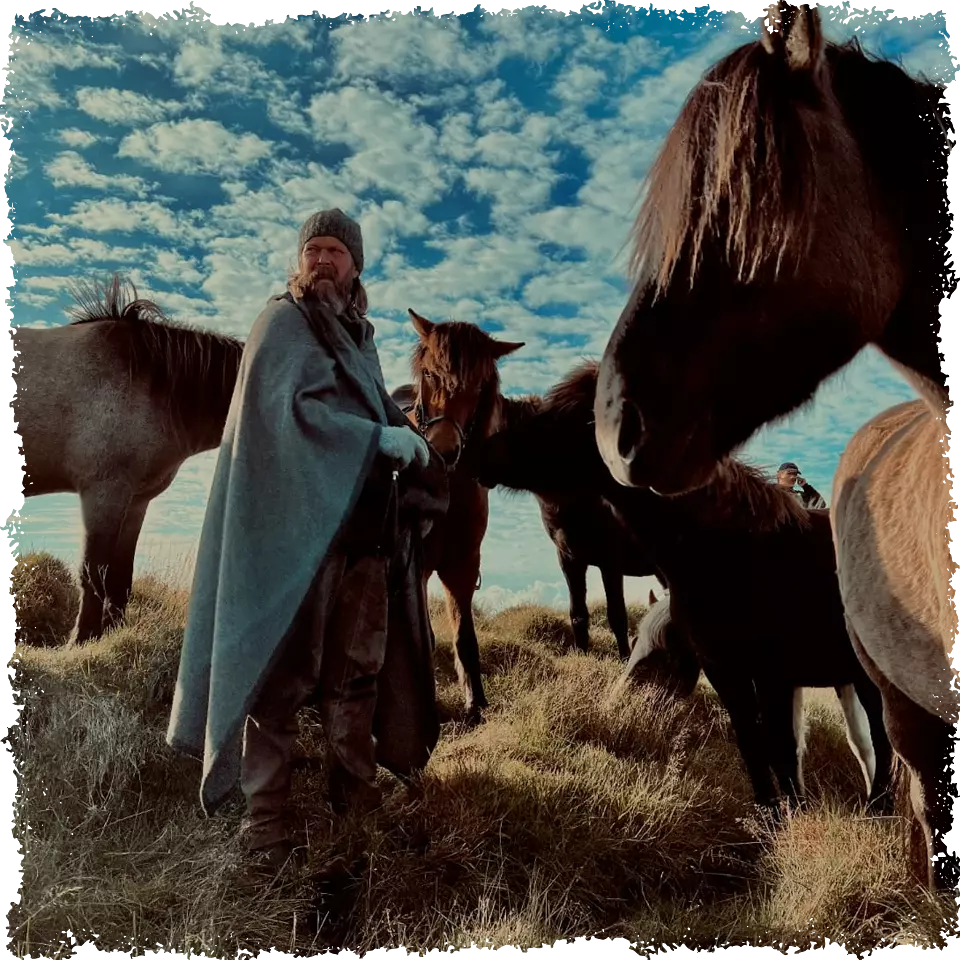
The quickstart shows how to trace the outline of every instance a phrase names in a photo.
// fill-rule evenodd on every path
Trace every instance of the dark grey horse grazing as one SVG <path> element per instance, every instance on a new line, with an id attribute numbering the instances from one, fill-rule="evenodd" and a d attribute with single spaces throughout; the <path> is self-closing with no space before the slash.
<path id="1" fill-rule="evenodd" d="M 169 486 L 185 458 L 219 445 L 243 347 L 232 338 L 171 323 L 153 302 L 137 299 L 136 290 L 115 276 L 109 284 L 78 285 L 72 323 L 53 329 L 15 329 L 13 342 L 18 353 L 17 395 L 13 405 L 25 459 L 25 497 L 69 491 L 80 495 L 85 537 L 81 575 L 81 604 L 73 642 L 81 643 L 97 637 L 120 620 L 129 597 L 136 545 L 149 502 Z"/>

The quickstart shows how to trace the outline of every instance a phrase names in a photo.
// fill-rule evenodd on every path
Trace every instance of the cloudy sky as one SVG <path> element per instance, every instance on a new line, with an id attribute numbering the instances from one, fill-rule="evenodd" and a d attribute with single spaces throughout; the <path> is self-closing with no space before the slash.
<path id="1" fill-rule="evenodd" d="M 628 295 L 625 248 L 642 179 L 687 94 L 708 66 L 758 33 L 759 23 L 732 12 L 671 13 L 610 6 L 598 13 L 570 15 L 531 8 L 514 15 L 477 12 L 443 18 L 407 14 L 379 20 L 310 17 L 246 29 L 216 25 L 208 20 L 127 15 L 107 19 L 31 16 L 15 23 L 5 104 L 14 152 L 6 185 L 13 221 L 13 323 L 46 326 L 65 323 L 66 283 L 121 272 L 177 320 L 244 337 L 268 296 L 282 291 L 301 220 L 318 208 L 338 205 L 362 222 L 366 252 L 365 278 L 388 388 L 406 382 L 414 333 L 405 316 L 408 306 L 435 320 L 460 319 L 527 346 L 501 363 L 506 393 L 544 391 L 582 358 L 599 356 Z M 878 354 L 865 353 L 824 387 L 810 408 L 756 436 L 744 453 L 753 462 L 770 468 L 790 457 L 828 498 L 837 459 L 848 438 L 867 418 L 913 393 Z M 523 599 L 566 603 L 559 568 L 532 498 L 494 494 L 484 551 L 482 597 L 496 605 Z M 865 47 L 940 82 L 954 79 L 942 13 L 887 19 L 821 7 L 831 40 L 859 35 Z M 195 551 L 215 454 L 190 459 L 171 488 L 150 506 L 137 567 L 167 567 Z M 45 548 L 77 563 L 82 532 L 77 498 L 60 495 L 26 501 L 19 520 L 21 549 Z M 628 597 L 646 598 L 646 583 L 631 581 Z M 602 595 L 595 571 L 590 593 Z"/>

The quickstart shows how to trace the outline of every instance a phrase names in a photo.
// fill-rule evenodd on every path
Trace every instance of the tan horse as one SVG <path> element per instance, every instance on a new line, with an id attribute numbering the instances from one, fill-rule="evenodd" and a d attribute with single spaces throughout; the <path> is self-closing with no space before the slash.
<path id="1" fill-rule="evenodd" d="M 243 347 L 231 338 L 170 323 L 153 302 L 141 300 L 116 277 L 107 285 L 78 286 L 73 323 L 52 329 L 16 328 L 13 337 L 19 360 L 14 410 L 26 465 L 25 497 L 62 492 L 79 493 L 85 534 L 80 580 L 82 596 L 73 642 L 81 643 L 97 637 L 120 620 L 130 594 L 136 546 L 149 502 L 169 486 L 186 457 L 219 445 Z"/>
<path id="2" fill-rule="evenodd" d="M 434 323 L 410 309 L 411 319 L 420 339 L 414 351 L 412 363 L 413 387 L 401 387 L 392 395 L 448 465 L 450 504 L 445 518 L 432 529 L 424 544 L 425 580 L 436 572 L 445 590 L 448 614 L 455 634 L 454 648 L 456 669 L 464 692 L 468 721 L 477 722 L 487 704 L 480 671 L 479 647 L 471 605 L 480 580 L 481 548 L 489 517 L 488 492 L 465 469 L 458 469 L 461 457 L 472 442 L 488 436 L 499 428 L 507 404 L 499 389 L 498 360 L 522 347 L 523 343 L 497 341 L 473 324 L 460 322 Z"/>
<path id="3" fill-rule="evenodd" d="M 840 468 L 832 509 L 836 555 L 851 634 L 866 668 L 882 690 L 889 737 L 913 772 L 917 814 L 932 856 L 941 851 L 951 812 L 946 787 L 957 708 L 948 656 L 953 632 L 946 533 L 950 512 L 942 438 L 947 392 L 938 339 L 941 301 L 957 286 L 946 243 L 951 227 L 945 177 L 953 133 L 943 87 L 911 78 L 896 64 L 865 55 L 855 40 L 839 46 L 825 41 L 817 8 L 773 3 L 758 37 L 715 64 L 691 93 L 651 170 L 636 227 L 635 290 L 610 338 L 600 370 L 595 410 L 597 442 L 610 472 L 623 483 L 675 494 L 708 484 L 721 462 L 761 426 L 806 404 L 821 383 L 869 344 L 875 344 L 915 385 L 924 401 L 883 415 L 857 435 Z M 950 887 L 958 877 L 957 861 L 941 857 L 922 877 Z"/>

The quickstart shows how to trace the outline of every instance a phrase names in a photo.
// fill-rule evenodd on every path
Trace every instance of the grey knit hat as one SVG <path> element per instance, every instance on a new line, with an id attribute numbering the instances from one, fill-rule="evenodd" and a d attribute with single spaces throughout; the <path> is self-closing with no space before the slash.
<path id="1" fill-rule="evenodd" d="M 306 242 L 315 237 L 332 237 L 342 242 L 352 256 L 358 275 L 363 269 L 363 245 L 360 225 L 337 208 L 316 212 L 306 220 L 299 232 L 298 258 Z"/>

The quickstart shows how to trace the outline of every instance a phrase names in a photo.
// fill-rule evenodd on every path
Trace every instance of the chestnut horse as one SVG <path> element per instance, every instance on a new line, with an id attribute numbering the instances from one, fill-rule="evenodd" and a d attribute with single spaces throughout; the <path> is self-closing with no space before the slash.
<path id="1" fill-rule="evenodd" d="M 927 843 L 923 879 L 939 887 L 953 886 L 959 873 L 942 840 L 951 827 L 949 771 L 960 704 L 950 657 L 956 626 L 949 582 L 953 569 L 945 530 L 951 514 L 944 440 L 947 392 L 938 343 L 940 301 L 956 287 L 946 247 L 950 226 L 945 179 L 952 132 L 942 87 L 914 80 L 895 64 L 866 56 L 855 41 L 841 46 L 824 42 L 818 10 L 781 3 L 770 7 L 768 30 L 715 65 L 692 91 L 651 170 L 635 233 L 635 289 L 607 345 L 599 375 L 595 409 L 597 446 L 618 481 L 674 494 L 706 484 L 724 457 L 763 425 L 807 402 L 822 381 L 871 343 L 879 347 L 917 390 L 921 401 L 892 409 L 865 426 L 850 443 L 835 479 L 832 518 L 842 596 L 852 640 L 865 667 L 882 690 L 889 738 L 913 774 L 913 808 Z"/>
<path id="2" fill-rule="evenodd" d="M 690 493 L 665 499 L 646 489 L 626 488 L 614 481 L 598 453 L 593 424 L 596 364 L 577 369 L 549 393 L 534 412 L 488 438 L 471 457 L 471 466 L 482 483 L 536 491 L 548 495 L 576 493 L 604 497 L 626 533 L 635 537 L 649 553 L 669 588 L 669 630 L 664 642 L 637 640 L 628 669 L 630 673 L 654 648 L 666 654 L 666 670 L 680 691 L 692 689 L 701 667 L 728 713 L 758 805 L 774 806 L 781 794 L 794 803 L 803 797 L 799 761 L 802 687 L 829 686 L 837 688 L 874 808 L 889 808 L 892 752 L 884 730 L 880 693 L 858 660 L 846 631 L 827 510 L 806 510 L 793 495 L 735 459 L 726 461 L 708 486 Z M 659 611 L 655 623 L 667 623 L 666 615 Z M 695 662 L 684 650 L 692 647 Z"/>
<path id="3" fill-rule="evenodd" d="M 19 358 L 14 409 L 25 460 L 25 497 L 62 492 L 79 493 L 85 534 L 80 580 L 81 604 L 72 642 L 92 640 L 120 621 L 129 597 L 137 542 L 149 502 L 168 487 L 186 458 L 219 445 L 244 346 L 232 338 L 171 323 L 154 302 L 137 298 L 136 289 L 114 276 L 110 284 L 79 284 L 74 292 L 78 305 L 69 324 L 51 329 L 17 328 L 12 335 Z"/>
<path id="4" fill-rule="evenodd" d="M 446 517 L 436 523 L 423 544 L 425 582 L 435 571 L 445 589 L 448 615 L 455 634 L 454 649 L 456 670 L 464 693 L 468 722 L 478 722 L 487 703 L 481 678 L 479 648 L 472 610 L 473 596 L 480 582 L 481 546 L 489 522 L 488 491 L 461 468 L 460 458 L 468 447 L 500 428 L 506 405 L 501 393 L 497 361 L 522 347 L 523 343 L 497 341 L 473 324 L 461 322 L 434 323 L 410 309 L 410 315 L 419 339 L 412 357 L 413 385 L 399 388 L 391 395 L 447 464 L 449 480 L 449 504 Z"/>

